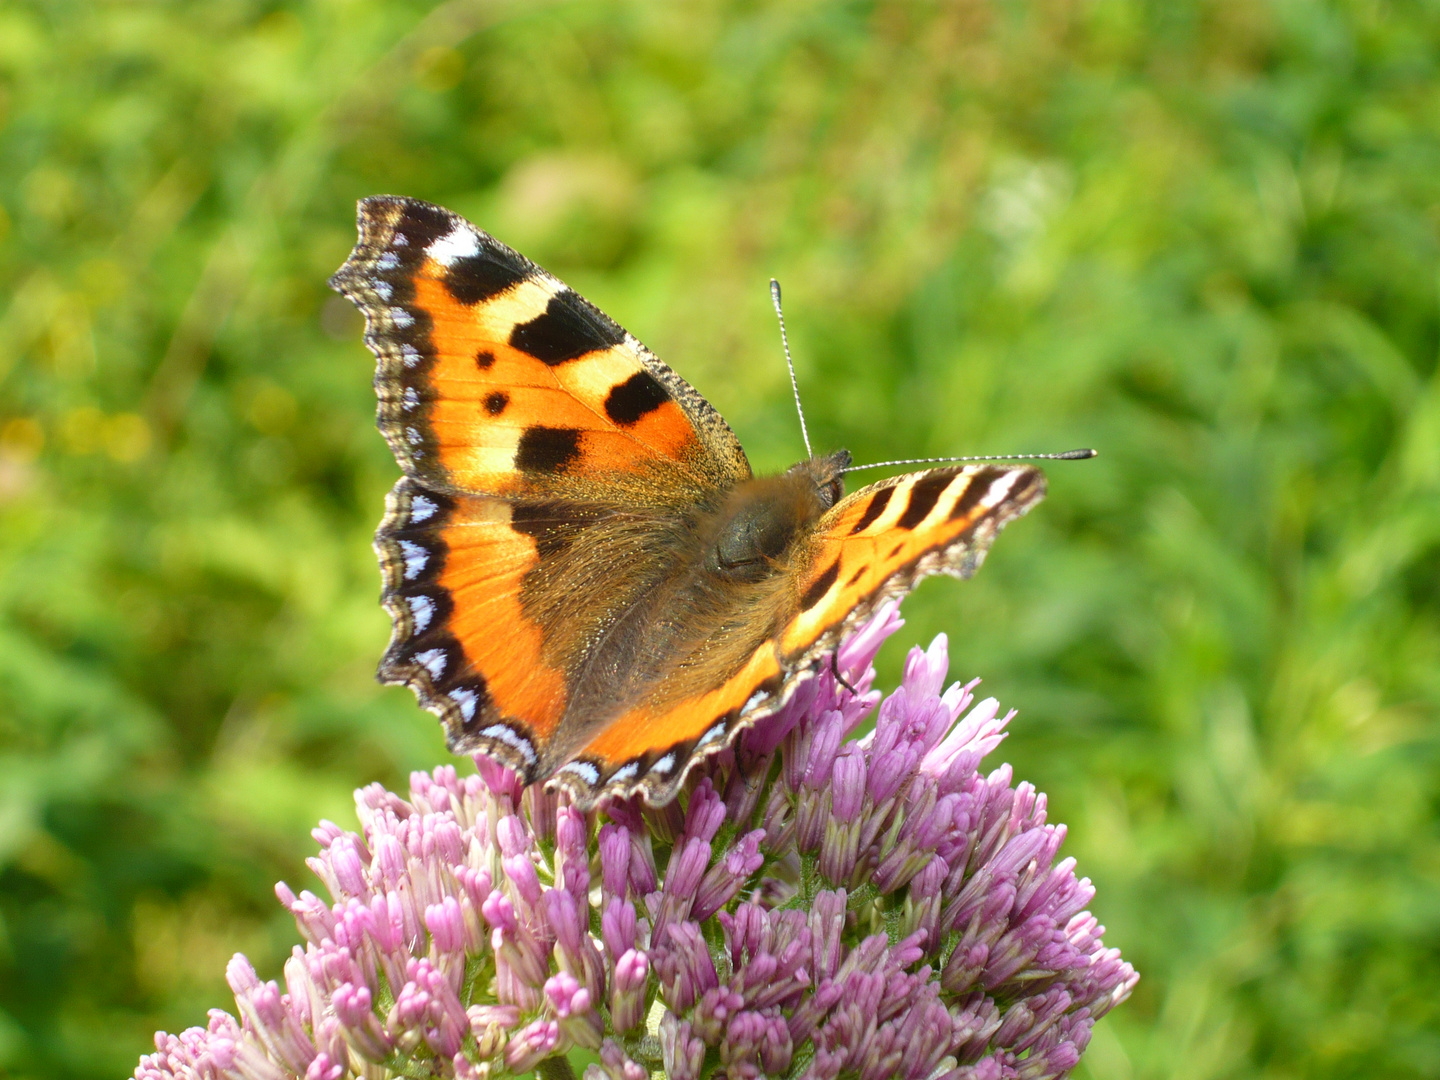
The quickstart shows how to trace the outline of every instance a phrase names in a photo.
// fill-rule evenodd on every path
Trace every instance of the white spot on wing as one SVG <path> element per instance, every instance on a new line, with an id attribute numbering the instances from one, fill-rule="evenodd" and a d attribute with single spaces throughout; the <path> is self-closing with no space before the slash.
<path id="1" fill-rule="evenodd" d="M 697 742 L 695 748 L 698 749 L 720 738 L 725 734 L 726 725 L 722 722 L 713 726 L 703 734 Z"/>
<path id="2" fill-rule="evenodd" d="M 406 387 L 403 396 L 403 405 L 406 411 L 410 411 L 417 407 L 420 401 L 418 393 L 416 389 L 412 387 Z"/>
<path id="3" fill-rule="evenodd" d="M 1019 471 L 1010 471 L 992 483 L 981 503 L 988 509 L 999 505 L 1007 496 L 1021 475 Z"/>
<path id="4" fill-rule="evenodd" d="M 378 270 L 385 271 L 389 271 L 398 267 L 400 263 L 399 257 L 393 252 L 387 251 L 382 253 L 375 263 Z"/>
<path id="5" fill-rule="evenodd" d="M 654 763 L 651 767 L 651 771 L 663 775 L 670 773 L 674 767 L 675 763 L 675 754 L 672 752 L 665 755 Z"/>
<path id="6" fill-rule="evenodd" d="M 372 287 L 375 293 L 383 300 L 389 301 L 393 294 L 393 288 L 388 282 L 382 281 L 372 281 Z"/>
<path id="7" fill-rule="evenodd" d="M 407 247 L 409 243 L 408 237 L 404 234 L 396 231 L 392 236 L 391 241 L 391 245 L 395 247 Z"/>
<path id="8" fill-rule="evenodd" d="M 432 621 L 435 609 L 434 600 L 430 597 L 422 594 L 408 598 L 408 602 L 415 633 L 419 634 L 424 632 Z"/>
<path id="9" fill-rule="evenodd" d="M 428 562 L 430 555 L 429 551 L 421 545 L 405 540 L 399 540 L 398 544 L 401 549 L 405 564 L 404 575 L 405 579 L 412 580 L 419 576 L 423 571 Z"/>
<path id="10" fill-rule="evenodd" d="M 518 283 L 508 291 L 493 298 L 485 305 L 475 310 L 473 316 L 477 321 L 476 330 L 480 336 L 499 341 L 506 341 L 515 326 L 533 320 L 545 312 L 551 299 L 567 287 L 547 274 L 538 273 Z"/>
<path id="11" fill-rule="evenodd" d="M 624 783 L 634 779 L 638 773 L 639 767 L 637 763 L 631 762 L 617 770 L 613 773 L 609 779 L 608 783 Z"/>
<path id="12" fill-rule="evenodd" d="M 481 731 L 481 735 L 506 744 L 517 750 L 524 757 L 526 761 L 532 764 L 536 761 L 536 755 L 532 744 L 512 728 L 503 724 L 495 724 Z"/>
<path id="13" fill-rule="evenodd" d="M 581 761 L 573 761 L 561 767 L 556 773 L 573 773 L 578 776 L 589 785 L 593 786 L 598 783 L 600 776 L 598 769 L 592 763 Z"/>
<path id="14" fill-rule="evenodd" d="M 413 325 L 415 321 L 413 315 L 404 308 L 394 307 L 389 310 L 391 320 L 396 327 L 403 328 L 407 328 Z"/>
<path id="15" fill-rule="evenodd" d="M 406 427 L 406 433 L 407 439 L 413 446 L 417 446 L 421 445 L 423 441 L 423 437 L 417 428 L 413 427 Z"/>
<path id="16" fill-rule="evenodd" d="M 415 367 L 420 362 L 421 357 L 417 349 L 412 345 L 407 344 L 402 346 L 402 360 L 405 366 L 409 368 Z"/>
<path id="17" fill-rule="evenodd" d="M 447 657 L 445 651 L 439 648 L 433 648 L 416 654 L 414 658 L 431 676 L 433 680 L 438 680 L 443 676 L 447 663 Z"/>
<path id="18" fill-rule="evenodd" d="M 462 687 L 450 691 L 448 696 L 457 703 L 464 718 L 467 723 L 473 719 L 478 701 L 478 696 L 474 690 Z"/>
<path id="19" fill-rule="evenodd" d="M 745 715 L 752 711 L 769 697 L 768 693 L 762 689 L 752 694 L 741 710 L 741 715 Z"/>
<path id="20" fill-rule="evenodd" d="M 462 225 L 458 225 L 448 233 L 428 246 L 425 251 L 430 257 L 448 268 L 461 259 L 474 256 L 479 253 L 478 239 L 473 232 Z"/>
<path id="21" fill-rule="evenodd" d="M 410 502 L 410 510 L 409 515 L 411 523 L 418 523 L 426 521 L 433 517 L 439 507 L 430 499 L 422 495 L 412 495 Z"/>

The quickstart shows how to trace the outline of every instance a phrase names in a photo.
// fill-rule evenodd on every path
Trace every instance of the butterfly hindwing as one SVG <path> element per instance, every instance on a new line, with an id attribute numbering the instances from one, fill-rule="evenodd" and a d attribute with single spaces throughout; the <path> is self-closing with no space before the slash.
<path id="1" fill-rule="evenodd" d="M 520 600 L 525 577 L 540 560 L 533 540 L 514 527 L 512 508 L 505 500 L 486 496 L 442 495 L 404 477 L 392 490 L 376 544 L 384 577 L 382 602 L 392 617 L 392 639 L 378 671 L 382 682 L 411 685 L 423 705 L 442 719 L 452 749 L 486 750 L 524 773 L 538 763 L 540 742 L 552 732 L 566 703 L 565 671 L 544 661 L 544 628 L 526 614 Z"/>
<path id="2" fill-rule="evenodd" d="M 557 776 L 556 781 L 583 802 L 606 790 L 641 790 L 652 802 L 663 803 L 679 788 L 686 770 L 700 753 L 726 745 L 736 731 L 782 707 L 793 684 L 885 601 L 905 595 L 922 577 L 939 572 L 967 578 L 975 572 L 1000 529 L 1044 498 L 1045 479 L 1038 469 L 973 466 L 909 474 L 866 487 L 842 500 L 821 519 L 803 550 L 796 554 L 783 629 L 712 689 L 659 708 L 649 705 L 630 711 L 600 733 Z"/>

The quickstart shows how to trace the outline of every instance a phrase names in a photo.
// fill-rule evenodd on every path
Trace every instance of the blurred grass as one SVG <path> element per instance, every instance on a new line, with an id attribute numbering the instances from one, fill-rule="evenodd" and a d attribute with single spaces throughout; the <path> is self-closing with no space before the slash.
<path id="1" fill-rule="evenodd" d="M 354 199 L 394 191 L 450 205 L 562 275 L 667 358 L 730 418 L 759 469 L 785 467 L 801 452 L 764 283 L 781 278 L 816 448 L 848 445 L 859 458 L 1099 446 L 1097 462 L 1052 468 L 1050 500 L 1006 535 L 974 583 L 930 582 L 907 604 L 904 643 L 949 631 L 958 670 L 1022 711 L 1003 755 L 1050 794 L 1110 934 L 1145 976 L 1133 1001 L 1101 1024 L 1080 1075 L 1103 1078 L 1440 1076 L 1440 378 L 1440 7 L 1421 2 L 1275 0 L 652 3 L 56 2 L 0 6 L 0 1007 L 0 1072 L 23 1077 L 123 1076 L 159 1025 L 176 1031 L 226 1003 L 222 965 L 239 948 L 274 975 L 295 934 L 270 893 L 275 879 L 307 884 L 308 829 L 321 815 L 348 822 L 350 788 L 443 760 L 438 725 L 370 676 L 387 634 L 368 540 L 395 469 L 371 423 L 370 366 L 353 313 L 322 284 L 351 247 Z"/>

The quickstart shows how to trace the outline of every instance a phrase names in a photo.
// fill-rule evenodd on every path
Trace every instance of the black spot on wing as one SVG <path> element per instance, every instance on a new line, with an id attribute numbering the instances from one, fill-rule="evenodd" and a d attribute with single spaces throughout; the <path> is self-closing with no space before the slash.
<path id="1" fill-rule="evenodd" d="M 450 265 L 443 280 L 448 291 L 459 303 L 470 306 L 486 301 L 506 291 L 526 278 L 530 271 L 528 267 L 505 257 L 505 253 L 490 250 L 481 239 L 482 250 L 478 254 L 460 258 Z"/>
<path id="2" fill-rule="evenodd" d="M 1004 474 L 1003 469 L 988 466 L 979 470 L 970 477 L 969 485 L 957 500 L 949 515 L 949 520 L 958 520 L 967 516 L 982 500 L 994 482 Z"/>
<path id="3" fill-rule="evenodd" d="M 838 577 L 839 565 L 838 559 L 830 565 L 809 587 L 801 598 L 801 609 L 807 611 L 815 606 L 829 590 Z"/>
<path id="4" fill-rule="evenodd" d="M 580 456 L 579 443 L 580 433 L 577 429 L 540 426 L 536 425 L 526 429 L 521 436 L 515 454 L 515 465 L 526 473 L 551 473 L 560 471 Z"/>
<path id="5" fill-rule="evenodd" d="M 496 359 L 493 351 L 482 349 L 476 353 L 476 361 L 477 367 L 481 370 L 487 370 L 493 366 Z"/>
<path id="6" fill-rule="evenodd" d="M 574 360 L 591 352 L 611 347 L 624 341 L 624 332 L 568 289 L 563 289 L 549 300 L 545 312 L 530 321 L 515 326 L 510 335 L 509 344 L 550 366 L 556 366 Z"/>
<path id="7" fill-rule="evenodd" d="M 487 412 L 494 417 L 503 413 L 509 402 L 509 394 L 503 391 L 493 391 L 484 397 L 484 405 Z"/>
<path id="8" fill-rule="evenodd" d="M 910 488 L 908 503 L 905 510 L 897 522 L 898 527 L 904 529 L 913 529 L 921 523 L 933 509 L 940 496 L 956 477 L 953 473 L 940 472 L 924 475 Z"/>
<path id="9" fill-rule="evenodd" d="M 633 425 L 646 415 L 670 400 L 670 395 L 655 378 L 645 371 L 639 371 L 624 381 L 611 388 L 605 403 L 605 410 L 610 419 L 623 426 Z"/>
<path id="10" fill-rule="evenodd" d="M 887 487 L 876 492 L 872 497 L 864 512 L 851 531 L 852 535 L 859 533 L 879 518 L 886 508 L 894 493 L 894 487 Z"/>

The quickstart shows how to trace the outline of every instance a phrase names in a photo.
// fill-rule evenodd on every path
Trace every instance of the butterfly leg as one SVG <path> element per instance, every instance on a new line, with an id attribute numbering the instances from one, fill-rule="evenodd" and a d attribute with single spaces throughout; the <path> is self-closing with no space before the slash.
<path id="1" fill-rule="evenodd" d="M 831 653 L 831 661 L 832 673 L 837 681 L 853 694 L 859 694 L 856 690 L 844 676 L 840 671 L 838 667 L 838 650 Z"/>

